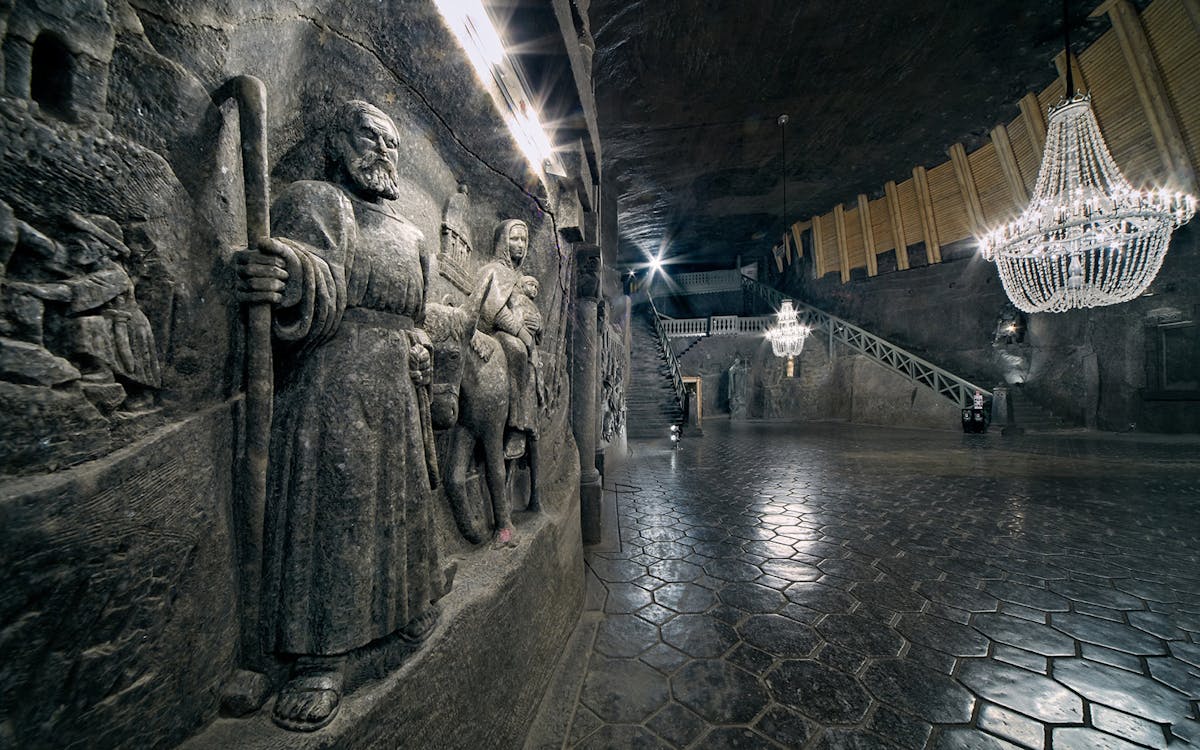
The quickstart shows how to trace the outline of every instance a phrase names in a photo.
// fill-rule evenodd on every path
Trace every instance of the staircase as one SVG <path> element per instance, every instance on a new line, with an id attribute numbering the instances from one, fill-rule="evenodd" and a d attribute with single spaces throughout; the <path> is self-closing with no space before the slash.
<path id="1" fill-rule="evenodd" d="M 993 396 L 989 390 L 947 371 L 884 339 L 857 326 L 795 299 L 792 304 L 798 311 L 801 322 L 828 337 L 831 346 L 835 341 L 867 357 L 882 366 L 900 374 L 963 407 L 968 406 L 975 391 L 980 391 L 987 399 Z M 747 293 L 765 301 L 773 308 L 779 308 L 785 296 L 778 290 L 743 276 L 742 283 Z"/>
<path id="2" fill-rule="evenodd" d="M 631 438 L 668 438 L 670 425 L 683 423 L 683 415 L 670 360 L 664 349 L 664 340 L 655 324 L 657 316 L 651 305 L 636 307 L 632 316 L 631 347 L 631 368 L 630 387 L 626 389 L 627 435 Z"/>
<path id="3" fill-rule="evenodd" d="M 1012 405 L 1014 420 L 1014 424 L 1027 432 L 1043 432 L 1059 430 L 1075 426 L 1066 423 L 1066 421 L 1031 400 L 1015 386 L 1009 389 L 1009 399 Z"/>

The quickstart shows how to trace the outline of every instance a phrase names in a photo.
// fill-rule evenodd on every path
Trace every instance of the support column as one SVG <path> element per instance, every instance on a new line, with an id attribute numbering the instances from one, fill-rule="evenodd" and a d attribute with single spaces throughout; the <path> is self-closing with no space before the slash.
<path id="1" fill-rule="evenodd" d="M 585 545 L 601 542 L 602 530 L 602 489 L 601 478 L 595 464 L 597 425 L 597 375 L 599 352 L 597 337 L 598 306 L 601 286 L 600 274 L 601 264 L 600 248 L 596 245 L 582 243 L 575 245 L 576 273 L 576 294 L 573 319 L 571 389 L 572 427 L 580 459 L 580 497 L 582 538 Z"/>

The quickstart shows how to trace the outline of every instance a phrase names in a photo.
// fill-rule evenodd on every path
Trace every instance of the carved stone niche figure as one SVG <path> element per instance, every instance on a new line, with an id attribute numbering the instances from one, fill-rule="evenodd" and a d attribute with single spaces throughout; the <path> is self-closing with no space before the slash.
<path id="1" fill-rule="evenodd" d="M 441 568 L 433 523 L 432 487 L 436 482 L 433 436 L 429 416 L 431 343 L 422 329 L 429 264 L 421 232 L 399 212 L 397 180 L 398 131 L 388 116 L 367 102 L 349 101 L 337 111 L 326 138 L 329 181 L 300 181 L 286 188 L 272 207 L 272 237 L 239 256 L 241 299 L 273 302 L 276 376 L 264 538 L 264 587 L 262 614 L 266 650 L 294 660 L 290 678 L 281 691 L 274 707 L 274 722 L 291 730 L 315 730 L 331 722 L 341 702 L 346 654 L 392 634 L 410 642 L 425 639 L 436 623 L 436 601 L 449 589 L 449 577 Z"/>
<path id="2" fill-rule="evenodd" d="M 61 234 L 54 240 L 15 217 L 5 204 L 0 203 L 0 222 L 14 241 L 4 243 L 2 287 L 0 294 L 0 378 L 39 385 L 59 385 L 76 380 L 85 397 L 107 412 L 123 404 L 127 409 L 148 407 L 161 383 L 161 367 L 150 322 L 137 303 L 134 282 L 127 267 L 131 253 L 119 224 L 107 217 L 66 213 L 61 222 Z"/>
<path id="3" fill-rule="evenodd" d="M 735 419 L 741 419 L 746 417 L 747 408 L 748 372 L 748 364 L 739 354 L 728 370 L 727 393 L 731 417 Z"/>

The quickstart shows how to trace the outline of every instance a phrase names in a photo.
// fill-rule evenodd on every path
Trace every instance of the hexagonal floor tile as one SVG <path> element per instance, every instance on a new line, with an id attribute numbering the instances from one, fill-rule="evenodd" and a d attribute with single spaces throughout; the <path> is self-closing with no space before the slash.
<path id="1" fill-rule="evenodd" d="M 626 723 L 640 723 L 657 711 L 667 702 L 669 695 L 667 678 L 657 671 L 639 661 L 623 659 L 607 659 L 596 655 L 589 665 L 580 695 L 580 700 L 599 717 L 607 722 Z"/>
<path id="2" fill-rule="evenodd" d="M 696 658 L 712 658 L 720 656 L 734 646 L 738 640 L 737 634 L 730 625 L 710 615 L 681 615 L 662 626 L 662 637 L 664 642 Z"/>
<path id="3" fill-rule="evenodd" d="M 671 679 L 672 693 L 679 702 L 714 724 L 739 724 L 749 722 L 765 708 L 770 700 L 767 691 L 753 675 L 720 660 L 702 660 L 689 663 L 679 670 Z"/>
<path id="4" fill-rule="evenodd" d="M 863 718 L 870 703 L 870 698 L 860 684 L 851 676 L 833 669 L 817 661 L 807 660 L 789 660 L 783 662 L 767 675 L 766 682 L 776 700 L 823 724 L 831 725 L 856 723 Z"/>

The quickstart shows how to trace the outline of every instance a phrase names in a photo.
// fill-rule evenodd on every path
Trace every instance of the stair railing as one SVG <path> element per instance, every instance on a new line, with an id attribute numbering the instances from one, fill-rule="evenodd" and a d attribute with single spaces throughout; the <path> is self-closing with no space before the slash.
<path id="1" fill-rule="evenodd" d="M 991 392 L 943 369 L 851 323 L 792 298 L 794 307 L 799 310 L 801 321 L 815 331 L 819 329 L 826 332 L 831 348 L 834 341 L 839 342 L 864 355 L 881 365 L 906 376 L 913 382 L 922 384 L 963 407 L 971 405 L 974 391 L 979 390 L 986 398 L 991 398 Z M 742 283 L 745 290 L 765 301 L 775 308 L 779 308 L 786 297 L 782 292 L 743 275 Z"/>
<path id="2" fill-rule="evenodd" d="M 653 322 L 660 346 L 666 358 L 671 375 L 676 396 L 681 412 L 686 413 L 687 403 L 685 390 L 678 360 L 674 353 L 666 330 L 654 304 L 652 295 L 646 295 L 650 305 Z"/>

